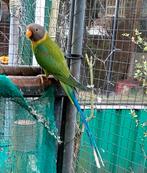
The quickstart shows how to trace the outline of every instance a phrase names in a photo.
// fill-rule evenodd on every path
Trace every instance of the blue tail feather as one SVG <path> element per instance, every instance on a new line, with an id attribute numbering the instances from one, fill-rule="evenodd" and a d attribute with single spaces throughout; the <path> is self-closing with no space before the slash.
<path id="1" fill-rule="evenodd" d="M 104 164 L 101 156 L 96 144 L 96 142 L 90 129 L 88 124 L 86 120 L 86 118 L 83 111 L 82 111 L 77 99 L 74 93 L 73 92 L 72 99 L 73 101 L 75 106 L 80 114 L 81 119 L 85 126 L 86 131 L 88 136 L 90 140 L 91 147 L 92 147 L 95 153 L 94 152 L 94 157 L 96 157 L 95 154 L 97 155 L 97 158 L 95 158 L 96 162 L 98 167 L 100 168 L 100 161 L 101 163 L 104 167 Z"/>
<path id="2" fill-rule="evenodd" d="M 77 99 L 74 91 L 74 90 L 75 89 L 70 86 L 60 81 L 61 85 L 66 93 L 70 100 L 75 106 L 77 109 L 77 110 L 80 114 L 81 119 L 84 125 L 88 136 L 90 141 L 91 146 L 93 150 L 93 152 L 95 159 L 96 164 L 99 169 L 101 166 L 100 167 L 101 163 L 103 167 L 104 165 L 104 164 L 99 151 L 96 144 L 95 138 L 94 138 L 92 133 L 86 120 L 86 118 L 83 111 L 82 111 Z"/>

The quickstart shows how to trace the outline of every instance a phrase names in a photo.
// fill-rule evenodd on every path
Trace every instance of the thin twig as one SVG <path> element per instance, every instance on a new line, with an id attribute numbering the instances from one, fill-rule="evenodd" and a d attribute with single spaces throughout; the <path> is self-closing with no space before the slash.
<path id="1" fill-rule="evenodd" d="M 92 56 L 91 55 L 90 59 L 86 53 L 85 58 L 89 67 L 90 75 L 90 85 L 92 90 L 91 91 L 90 99 L 91 97 L 90 102 L 91 100 L 91 111 L 90 116 L 85 120 L 89 121 L 94 118 L 94 83 L 93 79 L 94 79 L 93 71 L 93 67 L 95 64 L 95 62 Z"/>

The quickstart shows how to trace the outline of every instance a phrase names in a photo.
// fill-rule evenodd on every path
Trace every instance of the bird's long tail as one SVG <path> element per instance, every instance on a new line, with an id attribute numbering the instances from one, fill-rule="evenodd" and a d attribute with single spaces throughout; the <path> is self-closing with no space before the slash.
<path id="1" fill-rule="evenodd" d="M 73 88 L 61 82 L 60 82 L 62 87 L 72 103 L 74 104 L 80 114 L 81 119 L 84 125 L 88 136 L 90 141 L 91 147 L 92 147 L 93 153 L 97 167 L 100 168 L 101 168 L 101 165 L 104 166 L 104 163 L 101 156 L 96 144 L 95 138 L 94 138 L 89 126 L 86 120 L 86 118 L 83 111 L 81 109 L 77 99 Z"/>

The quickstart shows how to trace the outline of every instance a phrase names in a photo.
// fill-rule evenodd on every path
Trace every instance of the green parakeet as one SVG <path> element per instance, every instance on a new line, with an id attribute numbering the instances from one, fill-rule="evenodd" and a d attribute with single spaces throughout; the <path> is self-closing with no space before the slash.
<path id="1" fill-rule="evenodd" d="M 43 69 L 44 70 L 46 75 L 52 74 L 60 83 L 71 102 L 73 104 L 74 104 L 80 114 L 81 119 L 85 126 L 86 131 L 90 140 L 91 147 L 92 147 L 97 167 L 100 168 L 102 163 L 103 167 L 105 165 L 104 164 L 98 149 L 94 138 L 92 133 L 86 120 L 86 118 L 82 110 L 81 109 L 77 99 L 75 95 L 75 88 L 78 88 L 84 90 L 87 88 L 83 86 L 72 76 L 68 67 L 63 53 L 59 47 L 49 36 L 47 32 L 43 27 L 37 24 L 33 23 L 27 26 L 26 35 L 31 41 L 32 45 L 32 49 L 38 63 Z"/>

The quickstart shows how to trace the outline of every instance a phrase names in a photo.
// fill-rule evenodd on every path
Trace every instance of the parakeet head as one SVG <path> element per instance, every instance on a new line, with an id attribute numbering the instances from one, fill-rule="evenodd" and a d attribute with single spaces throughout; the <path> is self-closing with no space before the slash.
<path id="1" fill-rule="evenodd" d="M 46 31 L 45 31 L 44 27 L 38 24 L 32 23 L 28 25 L 26 31 L 26 37 L 32 41 L 36 41 L 34 42 L 38 41 L 44 37 Z"/>

